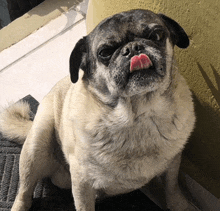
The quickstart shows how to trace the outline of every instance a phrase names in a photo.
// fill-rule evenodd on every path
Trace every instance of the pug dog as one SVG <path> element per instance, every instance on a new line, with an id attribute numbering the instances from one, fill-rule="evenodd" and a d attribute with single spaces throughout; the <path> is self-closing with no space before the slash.
<path id="1" fill-rule="evenodd" d="M 25 103 L 15 104 L 4 111 L 1 115 L 1 131 L 6 137 L 16 139 L 19 143 L 24 144 L 20 155 L 20 187 L 11 211 L 26 211 L 31 207 L 33 192 L 37 182 L 45 177 L 50 177 L 53 183 L 62 188 L 71 188 L 74 200 L 76 211 L 95 211 L 95 198 L 105 195 L 110 196 L 126 193 L 142 187 L 156 177 L 163 177 L 165 184 L 165 194 L 167 209 L 174 211 L 189 211 L 198 210 L 183 195 L 178 185 L 178 174 L 181 158 L 181 153 L 194 127 L 195 120 L 194 109 L 191 93 L 184 78 L 179 74 L 174 61 L 174 45 L 186 49 L 189 45 L 189 38 L 183 29 L 177 22 L 162 14 L 156 14 L 148 10 L 131 10 L 114 15 L 104 20 L 90 33 L 78 41 L 73 50 L 70 57 L 70 75 L 58 82 L 40 104 L 33 123 L 29 117 L 30 107 Z"/>

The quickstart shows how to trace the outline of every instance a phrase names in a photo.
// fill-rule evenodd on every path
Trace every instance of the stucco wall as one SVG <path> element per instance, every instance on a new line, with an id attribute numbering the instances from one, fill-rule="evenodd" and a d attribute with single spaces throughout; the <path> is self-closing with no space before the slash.
<path id="1" fill-rule="evenodd" d="M 149 9 L 157 13 L 163 13 L 179 22 L 189 36 L 191 44 L 189 48 L 185 50 L 176 48 L 176 57 L 180 72 L 186 78 L 195 98 L 195 106 L 197 118 L 196 128 L 184 153 L 182 169 L 216 196 L 220 199 L 220 108 L 220 14 L 220 0 L 183 0 L 185 1 L 174 0 L 90 0 L 87 15 L 87 31 L 89 32 L 103 19 L 111 15 L 122 11 L 139 8 L 145 9 Z"/>

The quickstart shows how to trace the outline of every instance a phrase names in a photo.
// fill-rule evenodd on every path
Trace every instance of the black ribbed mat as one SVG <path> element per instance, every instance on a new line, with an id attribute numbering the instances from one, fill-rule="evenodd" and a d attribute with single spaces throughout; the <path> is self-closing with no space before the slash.
<path id="1" fill-rule="evenodd" d="M 17 192 L 19 184 L 19 159 L 21 150 L 21 146 L 14 143 L 2 137 L 0 133 L 0 211 L 9 211 L 11 208 Z M 63 190 L 55 186 L 51 183 L 50 179 L 47 178 L 37 184 L 34 194 L 33 204 L 31 210 L 32 211 L 71 211 L 75 210 L 74 208 L 71 190 Z M 145 196 L 141 191 L 137 190 L 128 194 L 122 195 L 105 199 L 96 203 L 96 211 L 147 211 L 145 210 L 151 211 L 152 210 L 157 211 L 162 210 Z M 36 112 L 39 103 L 31 96 L 29 95 L 22 99 L 30 104 L 33 117 Z"/>

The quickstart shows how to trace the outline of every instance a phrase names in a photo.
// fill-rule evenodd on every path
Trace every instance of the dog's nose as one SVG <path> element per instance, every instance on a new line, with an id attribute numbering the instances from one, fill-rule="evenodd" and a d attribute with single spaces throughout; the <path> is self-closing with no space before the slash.
<path id="1" fill-rule="evenodd" d="M 140 54 L 144 48 L 143 44 L 136 42 L 131 42 L 133 43 L 129 43 L 125 46 L 124 47 L 122 50 L 122 55 L 125 56 L 132 56 Z"/>

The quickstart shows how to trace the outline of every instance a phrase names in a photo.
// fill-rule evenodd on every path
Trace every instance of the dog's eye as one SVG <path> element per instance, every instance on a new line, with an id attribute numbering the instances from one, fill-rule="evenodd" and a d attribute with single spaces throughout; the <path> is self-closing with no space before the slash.
<path id="1" fill-rule="evenodd" d="M 114 52 L 116 50 L 113 48 L 105 48 L 99 51 L 99 55 L 102 59 L 109 60 Z"/>
<path id="2" fill-rule="evenodd" d="M 164 40 L 162 39 L 166 36 L 165 35 L 164 31 L 160 30 L 156 30 L 154 31 L 150 34 L 149 39 L 153 40 L 154 41 L 159 41 Z"/>

